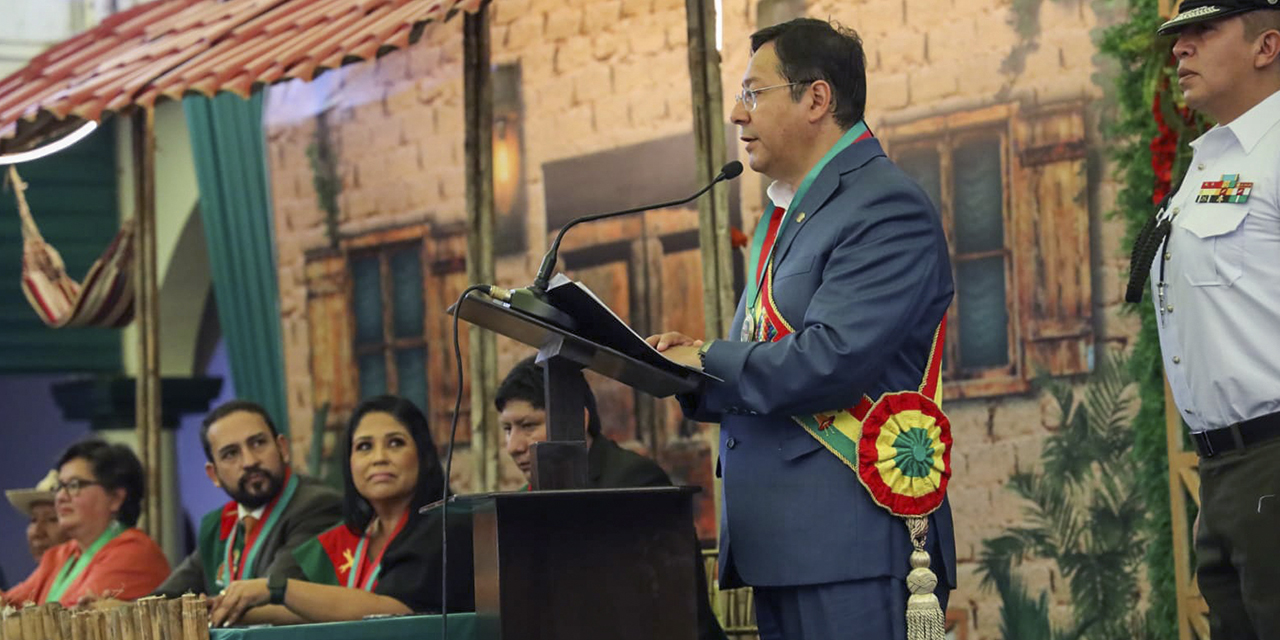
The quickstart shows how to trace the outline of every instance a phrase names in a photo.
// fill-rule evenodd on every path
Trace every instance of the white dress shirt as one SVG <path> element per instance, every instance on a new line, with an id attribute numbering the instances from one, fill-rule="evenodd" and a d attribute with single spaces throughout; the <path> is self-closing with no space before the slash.
<path id="1" fill-rule="evenodd" d="M 1191 143 L 1194 153 L 1188 172 L 1165 212 L 1174 220 L 1167 247 L 1154 259 L 1150 281 L 1155 303 L 1162 356 L 1176 406 L 1193 432 L 1225 427 L 1249 419 L 1280 411 L 1280 95 L 1278 91 L 1227 125 L 1218 125 Z M 1237 189 L 1251 182 L 1246 202 L 1199 202 L 1206 182 L 1218 181 L 1238 173 Z"/>
<path id="2" fill-rule="evenodd" d="M 780 181 L 774 181 L 766 188 L 766 193 L 769 198 L 775 207 L 781 207 L 785 210 L 789 208 L 793 199 L 796 194 L 795 190 L 789 185 Z M 771 212 L 765 212 L 766 219 Z"/>
<path id="3" fill-rule="evenodd" d="M 256 509 L 250 510 L 245 507 L 241 504 L 237 502 L 237 522 L 244 519 L 247 516 L 253 516 L 260 523 L 266 508 L 265 505 Z"/>

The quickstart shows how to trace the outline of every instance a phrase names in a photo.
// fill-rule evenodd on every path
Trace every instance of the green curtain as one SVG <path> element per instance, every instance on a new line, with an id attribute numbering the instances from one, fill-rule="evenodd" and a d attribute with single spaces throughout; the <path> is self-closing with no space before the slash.
<path id="1" fill-rule="evenodd" d="M 211 99 L 200 96 L 189 96 L 183 101 L 199 187 L 199 203 L 207 244 L 219 317 L 237 397 L 262 404 L 283 432 L 288 432 L 280 308 L 273 241 L 273 225 L 262 122 L 263 98 L 260 91 L 247 100 L 225 93 Z"/>

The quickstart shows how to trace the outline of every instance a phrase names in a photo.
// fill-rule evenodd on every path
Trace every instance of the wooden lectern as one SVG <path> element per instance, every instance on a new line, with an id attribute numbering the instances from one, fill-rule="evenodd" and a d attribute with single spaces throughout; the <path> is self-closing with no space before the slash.
<path id="1" fill-rule="evenodd" d="M 473 293 L 464 298 L 457 311 L 459 318 L 539 349 L 538 361 L 544 367 L 548 441 L 534 446 L 531 491 L 452 497 L 450 512 L 469 513 L 473 528 L 477 638 L 481 640 L 693 640 L 697 636 L 695 577 L 698 567 L 691 498 L 698 488 L 585 489 L 587 457 L 583 418 L 585 392 L 579 370 L 587 368 L 659 397 L 697 389 L 702 374 L 646 352 L 618 330 L 630 331 L 587 291 L 571 284 L 550 300 L 575 319 L 578 330 L 572 331 L 526 314 L 488 296 Z"/>

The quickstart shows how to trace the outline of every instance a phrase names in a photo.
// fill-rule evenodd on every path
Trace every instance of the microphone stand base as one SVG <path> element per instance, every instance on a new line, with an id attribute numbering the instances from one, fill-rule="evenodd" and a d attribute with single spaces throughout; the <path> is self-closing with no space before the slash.
<path id="1" fill-rule="evenodd" d="M 570 331 L 577 331 L 576 322 L 567 314 L 553 306 L 545 300 L 545 296 L 537 294 L 526 288 L 511 290 L 511 297 L 508 303 L 510 307 L 525 314 Z"/>

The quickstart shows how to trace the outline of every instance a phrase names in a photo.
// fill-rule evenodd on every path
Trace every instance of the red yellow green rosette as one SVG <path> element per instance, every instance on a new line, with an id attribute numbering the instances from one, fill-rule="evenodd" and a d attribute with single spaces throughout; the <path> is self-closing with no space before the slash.
<path id="1" fill-rule="evenodd" d="M 949 420 L 933 400 L 918 392 L 885 393 L 874 405 L 863 421 L 861 436 L 858 443 L 858 476 L 878 504 L 899 517 L 916 517 L 928 515 L 941 506 L 951 474 L 951 456 L 952 438 Z"/>

